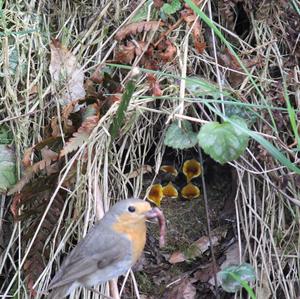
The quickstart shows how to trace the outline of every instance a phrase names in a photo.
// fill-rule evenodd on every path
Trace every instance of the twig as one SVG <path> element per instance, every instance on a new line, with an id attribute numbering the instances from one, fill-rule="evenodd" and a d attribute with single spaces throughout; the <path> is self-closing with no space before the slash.
<path id="1" fill-rule="evenodd" d="M 205 179 L 204 175 L 204 171 L 202 168 L 202 177 L 201 175 L 202 180 L 203 196 L 205 204 L 205 208 L 207 224 L 208 236 L 209 240 L 210 248 L 212 259 L 213 267 L 214 271 L 213 271 L 215 287 L 216 299 L 218 299 L 220 298 L 218 290 L 218 284 L 216 272 L 217 272 L 217 266 L 214 252 L 211 234 L 210 219 L 209 213 L 207 196 Z M 201 165 L 203 165 L 203 159 L 201 150 L 199 146 L 198 145 L 199 157 Z"/>

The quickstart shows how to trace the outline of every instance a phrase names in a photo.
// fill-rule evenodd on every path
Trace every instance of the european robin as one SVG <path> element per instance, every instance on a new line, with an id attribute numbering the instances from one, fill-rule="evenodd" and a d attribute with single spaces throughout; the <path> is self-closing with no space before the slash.
<path id="1" fill-rule="evenodd" d="M 146 240 L 146 219 L 158 218 L 161 229 L 161 237 L 160 241 L 163 241 L 164 227 L 165 224 L 162 212 L 157 208 L 152 209 L 149 203 L 138 199 L 128 199 L 120 201 L 113 206 L 109 211 L 88 233 L 71 252 L 64 261 L 60 269 L 50 283 L 49 289 L 53 289 L 48 298 L 55 299 L 62 298 L 68 295 L 72 292 L 79 286 L 90 287 L 99 284 L 126 273 L 135 263 L 140 256 L 144 248 Z"/>

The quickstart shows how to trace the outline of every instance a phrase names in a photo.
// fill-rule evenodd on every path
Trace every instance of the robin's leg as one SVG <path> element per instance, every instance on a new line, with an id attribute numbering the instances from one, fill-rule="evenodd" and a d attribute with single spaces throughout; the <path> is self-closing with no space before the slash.
<path id="1" fill-rule="evenodd" d="M 86 289 L 91 291 L 92 292 L 96 293 L 102 296 L 106 299 L 113 299 L 113 298 L 102 293 L 97 290 L 94 289 L 89 287 L 85 287 Z"/>

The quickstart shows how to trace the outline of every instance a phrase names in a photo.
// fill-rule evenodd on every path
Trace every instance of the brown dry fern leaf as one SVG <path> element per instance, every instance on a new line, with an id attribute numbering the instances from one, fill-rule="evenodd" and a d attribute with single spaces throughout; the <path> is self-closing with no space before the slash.
<path id="1" fill-rule="evenodd" d="M 97 126 L 99 119 L 99 115 L 93 115 L 95 116 L 90 116 L 86 118 L 86 119 L 81 125 L 77 132 L 76 131 L 60 152 L 60 157 L 65 156 L 65 155 L 74 151 L 84 144 L 88 139 L 93 129 Z"/>
<path id="2" fill-rule="evenodd" d="M 31 241 L 40 223 L 46 208 L 57 184 L 57 174 L 49 176 L 36 178 L 33 182 L 26 185 L 20 193 L 16 195 L 13 203 L 11 209 L 14 214 L 16 220 L 22 220 L 25 228 L 22 233 L 22 244 L 29 244 Z M 50 248 L 49 237 L 55 228 L 56 226 L 64 206 L 64 200 L 65 194 L 62 193 L 65 191 L 60 191 L 56 196 L 48 212 L 34 241 L 24 265 L 24 270 L 27 286 L 31 294 L 35 296 L 35 291 L 33 290 L 33 286 L 44 269 L 46 263 L 49 258 Z M 21 214 L 19 216 L 17 211 L 18 211 L 21 205 L 23 206 Z"/>
<path id="3" fill-rule="evenodd" d="M 36 178 L 31 182 L 25 185 L 20 192 L 15 195 L 10 208 L 14 216 L 15 221 L 22 221 L 24 228 L 22 232 L 22 243 L 26 249 L 26 245 L 31 242 L 41 222 L 42 218 L 51 198 L 57 184 L 58 178 L 57 174 L 50 175 Z M 49 241 L 57 225 L 58 221 L 61 216 L 65 202 L 64 198 L 66 197 L 65 191 L 60 190 L 54 199 L 43 221 L 26 260 L 23 268 L 26 279 L 26 284 L 32 296 L 35 297 L 36 294 L 33 286 L 39 277 L 48 261 L 50 253 L 50 247 L 52 243 Z M 62 234 L 62 228 L 59 231 L 58 237 Z M 71 173 L 76 176 L 76 171 Z M 70 176 L 67 181 L 71 181 Z"/>
<path id="4" fill-rule="evenodd" d="M 29 291 L 30 289 L 31 294 L 35 294 L 35 289 L 34 291 L 33 286 L 40 275 L 44 269 L 46 265 L 50 255 L 50 247 L 49 242 L 47 245 L 47 240 L 49 239 L 49 235 L 53 232 L 53 230 L 56 226 L 60 216 L 62 209 L 63 211 L 64 201 L 62 195 L 58 194 L 55 199 L 45 219 L 35 240 L 28 256 L 24 265 L 24 270 L 27 284 Z M 32 223 L 28 229 L 28 232 L 35 232 L 41 219 L 43 213 L 40 213 L 39 217 Z M 27 243 L 30 239 L 28 234 L 23 236 L 23 242 Z M 48 201 L 51 197 L 51 193 L 48 193 L 47 200 L 45 198 L 44 206 L 48 205 Z"/>
<path id="5" fill-rule="evenodd" d="M 158 29 L 163 23 L 159 21 L 144 21 L 142 22 L 132 23 L 125 26 L 119 30 L 115 36 L 115 39 L 119 41 L 123 40 L 124 39 L 129 35 L 132 34 L 134 35 L 138 33 L 145 32 Z"/>
<path id="6" fill-rule="evenodd" d="M 56 168 L 53 162 L 57 161 L 58 157 L 57 153 L 56 156 L 48 157 L 42 160 L 37 162 L 31 166 L 27 167 L 21 179 L 9 190 L 8 195 L 11 195 L 22 190 L 23 188 L 34 176 L 36 174 L 43 170 L 47 170 L 50 166 L 52 170 Z M 55 172 L 59 171 L 58 170 L 58 168 L 57 171 L 53 171 Z"/>

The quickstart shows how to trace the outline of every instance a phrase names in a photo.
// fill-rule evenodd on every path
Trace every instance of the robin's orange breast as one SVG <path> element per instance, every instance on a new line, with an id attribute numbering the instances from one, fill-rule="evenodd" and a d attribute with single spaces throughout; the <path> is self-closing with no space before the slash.
<path id="1" fill-rule="evenodd" d="M 125 214 L 121 216 L 120 216 L 117 222 L 113 225 L 113 229 L 117 232 L 123 234 L 125 234 L 127 238 L 131 241 L 132 245 L 133 264 L 136 262 L 141 255 L 145 245 L 146 239 L 146 225 L 145 220 L 144 218 L 136 219 L 136 221 L 133 221 L 132 217 L 129 216 Z"/>

